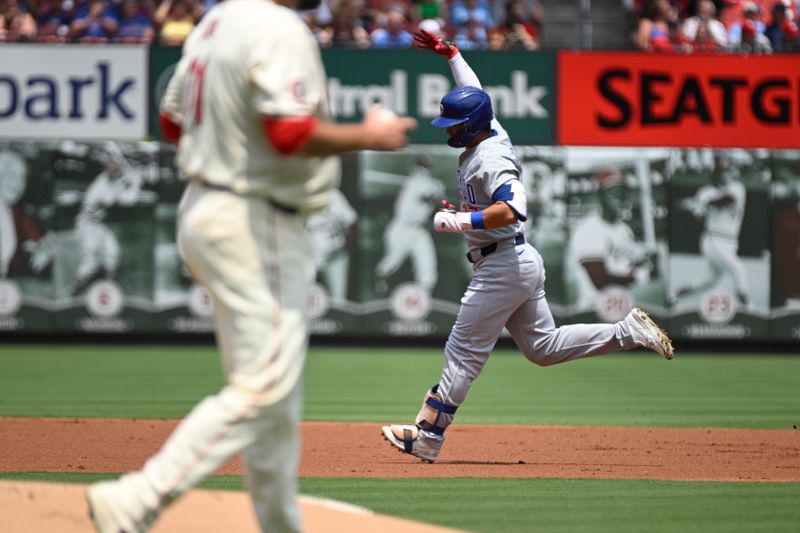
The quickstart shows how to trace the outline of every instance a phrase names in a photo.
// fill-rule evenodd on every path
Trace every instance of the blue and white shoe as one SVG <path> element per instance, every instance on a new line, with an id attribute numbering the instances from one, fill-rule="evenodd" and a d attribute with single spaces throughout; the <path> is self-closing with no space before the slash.
<path id="1" fill-rule="evenodd" d="M 417 457 L 425 462 L 431 463 L 435 462 L 444 441 L 444 437 L 419 430 L 416 425 L 388 425 L 381 428 L 382 435 L 387 441 L 400 451 Z"/>

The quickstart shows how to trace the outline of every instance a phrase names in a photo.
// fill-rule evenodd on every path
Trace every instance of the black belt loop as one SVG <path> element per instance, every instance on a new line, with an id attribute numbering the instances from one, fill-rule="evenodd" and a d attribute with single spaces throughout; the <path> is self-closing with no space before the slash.
<path id="1" fill-rule="evenodd" d="M 480 253 L 483 258 L 495 252 L 498 247 L 498 243 L 494 242 L 484 247 L 480 248 Z M 515 235 L 515 245 L 525 244 L 525 239 L 524 234 L 520 233 Z M 465 255 L 470 263 L 474 263 L 472 256 L 472 252 L 469 252 Z"/>
<path id="2" fill-rule="evenodd" d="M 266 200 L 269 204 L 276 209 L 287 214 L 296 215 L 299 211 L 298 209 L 278 202 L 269 196 Z M 203 187 L 208 189 L 228 192 L 233 194 L 237 194 L 234 190 L 229 187 L 210 183 L 204 180 L 191 180 Z"/>

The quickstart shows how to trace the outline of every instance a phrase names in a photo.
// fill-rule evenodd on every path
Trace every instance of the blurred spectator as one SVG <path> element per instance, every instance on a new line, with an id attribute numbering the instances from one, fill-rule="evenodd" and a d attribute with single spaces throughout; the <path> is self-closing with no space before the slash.
<path id="1" fill-rule="evenodd" d="M 734 23 L 729 30 L 729 35 L 732 41 L 736 43 L 739 51 L 750 53 L 771 53 L 772 49 L 771 43 L 764 33 L 766 28 L 764 23 L 760 18 L 760 8 L 755 2 L 749 1 L 744 3 L 743 8 L 743 17 L 740 23 Z"/>
<path id="2" fill-rule="evenodd" d="M 73 21 L 70 28 L 70 33 L 73 39 L 85 43 L 105 43 L 115 34 L 118 27 L 117 15 L 113 7 L 109 6 L 105 0 L 89 0 L 87 4 L 78 7 Z"/>
<path id="3" fill-rule="evenodd" d="M 537 9 L 531 10 L 525 0 L 510 0 L 506 5 L 506 15 L 504 18 L 505 22 L 501 30 L 506 34 L 505 38 L 510 48 L 519 48 L 527 50 L 535 50 L 539 48 L 539 33 L 543 18 L 540 4 Z"/>
<path id="4" fill-rule="evenodd" d="M 639 21 L 637 30 L 634 37 L 634 43 L 639 50 L 652 51 L 668 51 L 672 50 L 669 22 L 677 17 L 675 12 L 668 0 L 652 0 L 647 6 L 645 14 Z"/>
<path id="5" fill-rule="evenodd" d="M 702 21 L 697 27 L 695 31 L 695 35 L 692 46 L 694 52 L 703 53 L 713 53 L 723 51 L 726 49 L 721 47 L 712 34 L 711 28 L 707 21 Z"/>
<path id="6" fill-rule="evenodd" d="M 717 11 L 715 4 L 710 0 L 700 0 L 697 5 L 697 14 L 685 20 L 683 24 L 683 31 L 686 36 L 694 45 L 697 51 L 698 43 L 702 43 L 702 48 L 710 48 L 706 36 L 702 36 L 698 42 L 697 36 L 698 29 L 702 26 L 704 26 L 715 43 L 714 50 L 723 50 L 727 48 L 728 44 L 727 31 L 725 27 L 719 20 L 715 18 Z"/>
<path id="7" fill-rule="evenodd" d="M 765 36 L 769 39 L 773 52 L 788 52 L 797 49 L 798 29 L 796 24 L 791 18 L 786 6 L 780 1 L 773 5 L 772 12 L 772 22 L 765 30 Z"/>
<path id="8" fill-rule="evenodd" d="M 458 0 L 454 0 L 451 5 L 450 16 L 450 22 L 455 27 L 457 32 L 463 29 L 470 21 L 477 22 L 482 29 L 483 34 L 482 39 L 485 43 L 487 39 L 486 31 L 494 28 L 494 23 L 490 13 L 490 8 L 487 0 Z"/>
<path id="9" fill-rule="evenodd" d="M 373 31 L 370 37 L 374 48 L 408 48 L 412 46 L 413 40 L 412 34 L 406 30 L 407 22 L 405 15 L 400 11 L 395 9 L 389 12 L 385 27 L 379 27 Z"/>
<path id="10" fill-rule="evenodd" d="M 692 45 L 683 32 L 680 20 L 676 17 L 671 19 L 668 21 L 669 31 L 669 39 L 670 51 L 678 53 L 691 53 L 693 49 Z"/>
<path id="11" fill-rule="evenodd" d="M 411 0 L 366 0 L 366 10 L 367 25 L 366 29 L 371 32 L 379 28 L 386 28 L 389 23 L 389 19 L 392 12 L 399 12 L 405 15 L 408 22 L 411 18 L 413 10 Z"/>
<path id="12" fill-rule="evenodd" d="M 148 43 L 152 42 L 155 33 L 150 15 L 146 8 L 140 2 L 140 0 L 123 0 L 119 7 L 119 24 L 115 39 L 117 42 L 126 43 Z"/>
<path id="13" fill-rule="evenodd" d="M 160 28 L 158 34 L 161 44 L 168 46 L 181 46 L 195 26 L 196 22 L 202 14 L 203 5 L 199 3 L 194 5 L 188 0 L 162 0 L 155 13 L 153 18 L 156 25 Z"/>
<path id="14" fill-rule="evenodd" d="M 430 19 L 436 19 L 445 16 L 447 12 L 446 3 L 444 0 L 419 0 L 414 3 L 416 8 L 417 13 L 416 14 L 419 20 Z"/>
<path id="15" fill-rule="evenodd" d="M 454 36 L 453 40 L 460 50 L 479 50 L 488 48 L 488 33 L 487 28 L 477 19 L 469 18 L 463 26 L 461 26 Z"/>
<path id="16" fill-rule="evenodd" d="M 73 0 L 38 0 L 34 12 L 34 16 L 38 27 L 37 34 L 37 41 L 44 42 L 56 43 L 65 42 L 69 34 L 70 23 L 73 21 L 75 8 Z"/>
<path id="17" fill-rule="evenodd" d="M 361 13 L 362 3 L 357 0 L 342 0 L 333 14 L 333 18 L 330 24 L 323 28 L 324 38 L 317 37 L 321 46 L 344 48 L 369 48 L 372 44 L 368 33 L 363 24 Z"/>
<path id="18" fill-rule="evenodd" d="M 506 35 L 503 31 L 497 30 L 493 30 L 489 32 L 488 39 L 488 49 L 492 51 L 502 51 L 510 49 L 510 43 L 506 39 Z"/>
<path id="19" fill-rule="evenodd" d="M 488 48 L 488 34 L 490 30 L 495 29 L 493 20 L 490 14 L 490 8 L 487 0 L 455 0 L 451 5 L 451 16 L 450 21 L 454 30 L 453 40 L 459 48 L 465 50 L 484 49 Z"/>
<path id="20" fill-rule="evenodd" d="M 37 29 L 36 23 L 33 17 L 27 10 L 20 6 L 17 0 L 5 0 L 0 18 L 0 41 L 13 42 L 18 42 L 33 41 L 36 39 Z"/>

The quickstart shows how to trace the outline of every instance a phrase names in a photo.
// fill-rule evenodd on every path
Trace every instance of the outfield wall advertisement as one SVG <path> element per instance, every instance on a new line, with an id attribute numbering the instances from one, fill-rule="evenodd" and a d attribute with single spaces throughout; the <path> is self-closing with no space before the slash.
<path id="1" fill-rule="evenodd" d="M 439 143 L 445 139 L 443 132 L 428 125 L 438 115 L 440 98 L 454 86 L 449 66 L 440 57 L 414 50 L 324 50 L 322 56 L 328 76 L 328 98 L 331 110 L 337 121 L 348 122 L 359 120 L 372 105 L 379 104 L 399 114 L 415 117 L 421 126 L 410 134 L 413 143 Z M 555 140 L 555 114 L 556 98 L 554 80 L 555 54 L 548 52 L 510 52 L 500 55 L 490 52 L 470 52 L 469 63 L 479 74 L 484 88 L 492 97 L 496 112 L 503 117 L 504 125 L 516 142 L 527 144 L 553 144 Z M 180 52 L 173 48 L 154 48 L 151 66 L 152 91 L 149 111 L 151 118 L 151 136 L 160 138 L 157 117 L 158 106 Z"/>
<path id="2" fill-rule="evenodd" d="M 96 46 L 6 45 L 0 55 L 0 138 L 31 139 L 142 139 L 147 135 L 148 67 L 148 48 L 144 46 Z"/>
<path id="3" fill-rule="evenodd" d="M 566 52 L 464 52 L 492 99 L 496 114 L 511 135 L 522 166 L 530 216 L 524 234 L 545 257 L 547 299 L 558 323 L 619 320 L 634 305 L 645 307 L 679 339 L 757 339 L 800 340 L 800 184 L 800 82 L 798 57 L 681 56 Z M 157 107 L 181 50 L 132 47 L 50 47 L 9 45 L 0 62 L 0 331 L 194 335 L 210 333 L 214 328 L 212 300 L 182 266 L 175 240 L 175 219 L 183 184 L 174 165 L 174 147 L 143 139 L 148 133 L 156 139 Z M 442 95 L 454 85 L 446 61 L 418 51 L 324 50 L 330 104 L 338 121 L 357 121 L 374 102 L 419 120 L 409 148 L 394 154 L 365 152 L 343 158 L 343 188 L 329 207 L 306 222 L 319 274 L 309 299 L 312 333 L 319 336 L 444 337 L 449 332 L 471 272 L 460 237 L 432 231 L 429 220 L 442 199 L 456 200 L 457 151 L 444 146 L 445 133 L 429 125 Z"/>
<path id="4" fill-rule="evenodd" d="M 705 55 L 564 52 L 558 53 L 558 143 L 566 145 L 659 146 L 696 147 L 700 146 L 797 148 L 800 141 L 800 79 L 796 74 L 800 69 L 800 57 L 785 55 L 763 56 Z"/>

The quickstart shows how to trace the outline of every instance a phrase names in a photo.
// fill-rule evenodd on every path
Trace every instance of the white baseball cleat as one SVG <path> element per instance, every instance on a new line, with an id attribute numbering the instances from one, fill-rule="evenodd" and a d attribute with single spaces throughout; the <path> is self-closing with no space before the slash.
<path id="1" fill-rule="evenodd" d="M 417 457 L 425 462 L 434 463 L 442 446 L 443 441 L 443 437 L 436 439 L 426 437 L 420 433 L 418 428 L 414 425 L 388 425 L 381 428 L 382 435 L 387 441 L 400 451 Z"/>
<path id="2" fill-rule="evenodd" d="M 633 308 L 624 319 L 629 328 L 632 338 L 637 345 L 642 346 L 659 354 L 666 360 L 672 359 L 674 355 L 674 351 L 671 340 L 668 336 L 649 316 L 645 311 L 639 308 Z"/>
<path id="3" fill-rule="evenodd" d="M 146 513 L 142 505 L 137 503 L 133 504 L 139 509 L 139 513 L 126 512 L 124 503 L 126 499 L 122 497 L 117 483 L 112 481 L 106 481 L 90 485 L 86 493 L 86 499 L 89 506 L 90 516 L 98 533 L 144 533 L 155 519 L 155 513 Z M 136 514 L 143 515 L 137 519 Z"/>

